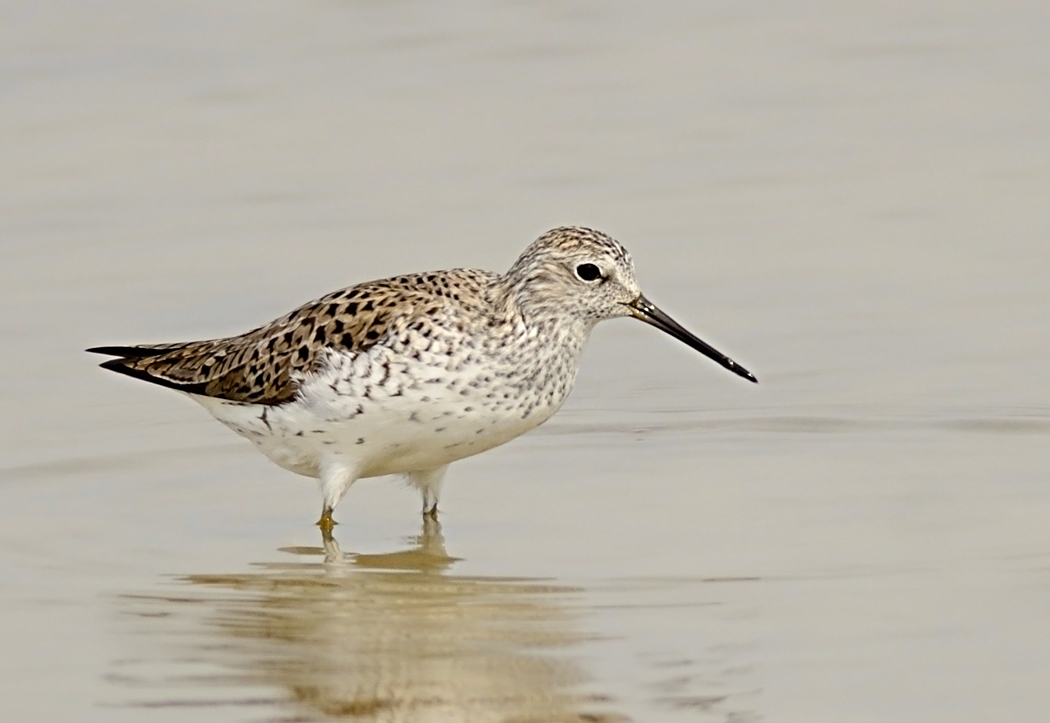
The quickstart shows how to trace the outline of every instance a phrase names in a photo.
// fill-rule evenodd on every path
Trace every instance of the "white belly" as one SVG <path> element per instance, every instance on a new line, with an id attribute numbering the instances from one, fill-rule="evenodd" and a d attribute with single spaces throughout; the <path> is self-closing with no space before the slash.
<path id="1" fill-rule="evenodd" d="M 245 404 L 190 394 L 224 424 L 253 442 L 273 462 L 297 473 L 317 477 L 323 460 L 334 455 L 360 478 L 435 468 L 498 446 L 538 426 L 556 412 L 571 388 L 575 375 L 575 355 L 566 355 L 561 366 L 548 365 L 536 374 L 522 375 L 514 357 L 481 360 L 468 349 L 453 355 L 438 350 L 417 359 L 377 346 L 365 353 L 330 353 L 323 370 L 303 380 L 297 400 L 278 406 Z"/>
<path id="2" fill-rule="evenodd" d="M 195 395 L 189 395 L 220 421 L 255 444 L 272 462 L 297 473 L 317 478 L 324 455 L 340 455 L 357 469 L 360 478 L 430 469 L 491 449 L 534 428 L 554 415 L 562 400 L 554 404 L 540 404 L 513 399 L 486 400 L 483 395 L 442 394 L 437 388 L 427 394 L 419 393 L 354 402 L 349 409 L 333 410 L 330 405 L 319 405 L 306 399 L 279 406 L 246 404 Z"/>

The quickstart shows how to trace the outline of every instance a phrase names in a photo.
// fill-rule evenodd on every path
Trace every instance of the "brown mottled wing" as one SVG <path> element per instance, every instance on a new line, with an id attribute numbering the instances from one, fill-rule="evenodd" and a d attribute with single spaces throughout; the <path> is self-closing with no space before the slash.
<path id="1" fill-rule="evenodd" d="M 447 303 L 460 300 L 459 291 L 465 286 L 475 293 L 481 290 L 487 272 L 460 271 L 413 275 L 371 282 L 338 291 L 303 306 L 265 326 L 236 337 L 186 343 L 124 347 L 98 347 L 87 350 L 120 356 L 101 365 L 111 370 L 182 391 L 239 402 L 273 405 L 294 400 L 298 388 L 296 374 L 315 370 L 325 348 L 364 351 L 382 339 L 394 326 L 401 327 L 422 315 L 433 314 Z"/>

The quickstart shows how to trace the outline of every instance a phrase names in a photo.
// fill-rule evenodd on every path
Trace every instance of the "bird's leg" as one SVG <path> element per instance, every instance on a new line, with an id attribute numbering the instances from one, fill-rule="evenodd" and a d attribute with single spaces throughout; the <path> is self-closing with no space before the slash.
<path id="1" fill-rule="evenodd" d="M 348 489 L 356 479 L 356 467 L 350 464 L 340 455 L 325 456 L 321 461 L 319 472 L 320 486 L 323 498 L 323 507 L 321 516 L 317 523 L 320 528 L 325 539 L 330 539 L 333 527 L 337 524 L 332 518 L 333 510 Z"/>
<path id="2" fill-rule="evenodd" d="M 436 521 L 438 514 L 438 501 L 444 476 L 449 465 L 444 465 L 440 467 L 411 472 L 408 476 L 411 483 L 421 491 L 423 499 L 423 505 L 422 512 L 424 517 Z"/>
<path id="3" fill-rule="evenodd" d="M 333 511 L 332 507 L 325 505 L 319 519 L 316 524 L 321 529 L 322 535 L 325 539 L 331 539 L 332 531 L 334 527 L 338 523 L 333 520 L 332 515 Z"/>

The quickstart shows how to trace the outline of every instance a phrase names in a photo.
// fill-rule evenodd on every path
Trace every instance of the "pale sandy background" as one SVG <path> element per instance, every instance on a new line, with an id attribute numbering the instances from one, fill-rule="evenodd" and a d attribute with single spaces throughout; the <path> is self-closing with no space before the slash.
<path id="1" fill-rule="evenodd" d="M 1050 7 L 1044 2 L 392 2 L 112 2 L 0 2 L 0 718 L 6 721 L 575 721 L 1047 721 L 1050 695 Z M 461 265 L 503 269 L 542 230 L 564 223 L 596 225 L 632 249 L 645 293 L 762 379 L 755 388 L 637 322 L 613 322 L 597 330 L 575 393 L 551 424 L 503 448 L 452 467 L 443 502 L 443 549 L 433 530 L 422 547 L 415 495 L 382 479 L 357 484 L 339 509 L 337 537 L 348 558 L 322 563 L 312 484 L 273 466 L 179 395 L 99 371 L 84 346 L 238 334 L 330 289 L 393 273 Z"/>

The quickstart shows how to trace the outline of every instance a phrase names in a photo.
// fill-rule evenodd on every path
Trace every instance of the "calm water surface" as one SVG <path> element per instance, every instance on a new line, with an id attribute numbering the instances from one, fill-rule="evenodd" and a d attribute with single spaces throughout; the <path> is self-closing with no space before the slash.
<path id="1" fill-rule="evenodd" d="M 691 3 L 523 3 L 185 2 L 170 6 L 117 2 L 7 3 L 0 11 L 0 349 L 0 716 L 3 720 L 152 721 L 1044 721 L 1050 705 L 1050 167 L 1050 10 L 1037 3 Z M 558 417 L 533 434 L 451 469 L 440 527 L 421 528 L 415 494 L 388 480 L 362 480 L 338 509 L 337 546 L 320 546 L 314 485 L 275 467 L 178 395 L 103 373 L 81 349 L 89 345 L 189 339 L 243 332 L 335 287 L 401 272 L 456 266 L 503 269 L 544 229 L 570 222 L 609 230 L 632 250 L 646 295 L 760 376 L 755 388 L 641 324 L 614 321 L 595 332 L 576 391 Z"/>

